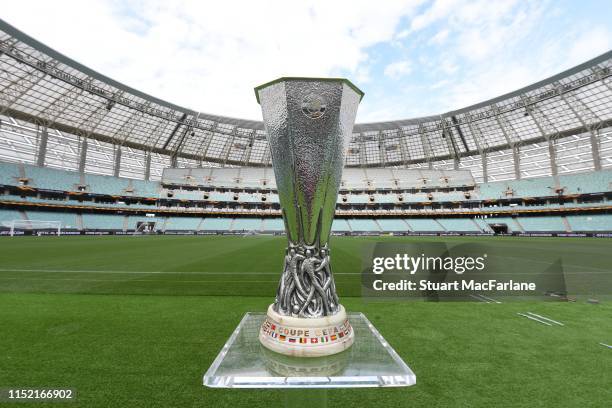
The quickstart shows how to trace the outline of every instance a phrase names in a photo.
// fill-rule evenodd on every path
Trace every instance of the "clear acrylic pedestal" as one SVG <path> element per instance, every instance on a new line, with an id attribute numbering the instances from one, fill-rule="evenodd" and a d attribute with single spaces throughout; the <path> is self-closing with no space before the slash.
<path id="1" fill-rule="evenodd" d="M 349 349 L 341 353 L 327 357 L 305 358 L 289 357 L 272 352 L 261 346 L 258 337 L 260 327 L 265 317 L 265 313 L 247 313 L 232 334 L 204 376 L 202 381 L 205 386 L 219 388 L 264 388 L 309 389 L 368 387 L 406 387 L 416 384 L 416 376 L 362 313 L 349 313 L 348 317 L 355 333 L 355 342 Z M 324 389 L 287 393 L 286 406 L 292 401 L 304 403 L 313 399 L 324 402 L 326 394 Z"/>

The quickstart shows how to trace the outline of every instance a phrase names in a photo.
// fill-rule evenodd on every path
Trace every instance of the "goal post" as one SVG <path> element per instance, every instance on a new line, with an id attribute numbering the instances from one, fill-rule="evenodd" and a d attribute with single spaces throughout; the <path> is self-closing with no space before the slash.
<path id="1" fill-rule="evenodd" d="M 24 231 L 55 231 L 57 236 L 61 236 L 62 221 L 32 220 L 22 220 L 13 220 L 9 222 L 10 232 L 10 236 L 14 236 L 15 231 L 25 230 Z"/>

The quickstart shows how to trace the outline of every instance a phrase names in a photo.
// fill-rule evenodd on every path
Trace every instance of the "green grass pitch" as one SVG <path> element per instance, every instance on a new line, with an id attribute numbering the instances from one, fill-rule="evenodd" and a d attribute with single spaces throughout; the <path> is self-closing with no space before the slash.
<path id="1" fill-rule="evenodd" d="M 284 237 L 145 236 L 141 237 L 21 237 L 0 239 L 0 387 L 69 387 L 77 389 L 77 400 L 68 406 L 99 407 L 263 407 L 282 406 L 288 391 L 211 389 L 201 386 L 202 376 L 246 311 L 264 311 L 273 298 L 280 274 Z M 490 256 L 543 264 L 559 258 L 576 279 L 587 279 L 590 273 L 611 274 L 612 257 L 610 239 L 464 237 L 332 238 L 333 268 L 341 300 L 349 311 L 362 311 L 417 374 L 417 385 L 409 388 L 375 389 L 340 389 L 327 391 L 329 406 L 440 407 L 606 407 L 612 400 L 612 350 L 598 344 L 612 344 L 612 306 L 608 300 L 593 306 L 580 297 L 576 302 L 513 301 L 494 304 L 475 302 L 368 301 L 360 297 L 361 251 L 375 241 L 412 242 L 475 242 L 487 246 Z M 546 326 L 515 315 L 528 310 L 564 322 L 566 326 Z M 63 405 L 59 403 L 31 403 L 35 407 Z"/>

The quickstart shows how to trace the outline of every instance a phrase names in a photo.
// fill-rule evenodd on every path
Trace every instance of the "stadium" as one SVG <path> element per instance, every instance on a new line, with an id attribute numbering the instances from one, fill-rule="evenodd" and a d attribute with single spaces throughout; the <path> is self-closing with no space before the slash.
<path id="1" fill-rule="evenodd" d="M 188 405 L 235 406 L 246 401 L 253 406 L 270 406 L 283 399 L 279 391 L 232 392 L 202 389 L 200 378 L 245 311 L 265 310 L 276 289 L 285 241 L 283 220 L 263 122 L 197 112 L 148 95 L 87 68 L 0 20 L 0 235 L 0 283 L 4 352 L 0 386 L 70 386 L 77 389 L 82 406 L 179 406 Z M 610 302 L 585 302 L 606 293 L 565 293 L 561 301 L 529 303 L 515 302 L 366 302 L 361 297 L 361 246 L 379 241 L 473 243 L 485 246 L 491 254 L 537 265 L 563 258 L 565 271 L 578 279 L 589 279 L 588 273 L 609 274 L 612 230 L 612 51 L 509 94 L 439 115 L 373 123 L 356 123 L 348 151 L 333 223 L 334 274 L 346 308 L 365 312 L 400 354 L 404 356 L 423 381 L 407 390 L 335 390 L 328 395 L 333 403 L 352 401 L 356 406 L 403 405 L 489 406 L 506 399 L 523 406 L 605 406 L 610 397 L 610 352 L 597 342 L 610 343 Z M 528 309 L 565 321 L 564 328 L 537 325 L 515 314 Z"/>

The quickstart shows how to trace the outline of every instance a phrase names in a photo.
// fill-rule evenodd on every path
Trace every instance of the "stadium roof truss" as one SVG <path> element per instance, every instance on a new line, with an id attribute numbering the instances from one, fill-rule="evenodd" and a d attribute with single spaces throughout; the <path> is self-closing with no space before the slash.
<path id="1" fill-rule="evenodd" d="M 271 159 L 262 122 L 214 115 L 189 110 L 143 93 L 108 78 L 62 55 L 0 20 L 0 159 L 106 174 L 139 178 L 160 178 L 163 166 L 269 166 Z M 479 182 L 612 168 L 612 51 L 548 79 L 516 91 L 475 105 L 440 115 L 403 120 L 355 125 L 345 165 L 353 167 L 409 167 L 471 170 Z"/>

